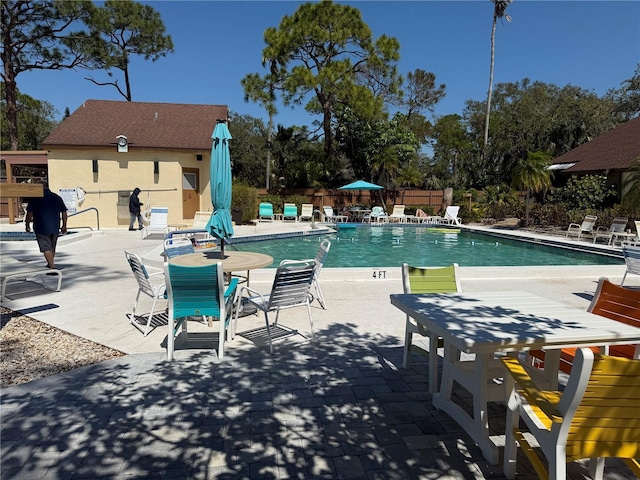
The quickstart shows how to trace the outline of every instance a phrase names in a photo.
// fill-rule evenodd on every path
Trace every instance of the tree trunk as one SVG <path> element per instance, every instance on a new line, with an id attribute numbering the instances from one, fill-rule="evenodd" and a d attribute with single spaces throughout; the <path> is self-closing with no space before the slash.
<path id="1" fill-rule="evenodd" d="M 493 21 L 491 35 L 491 50 L 490 71 L 489 86 L 488 90 L 486 111 L 485 118 L 484 143 L 483 149 L 487 149 L 486 148 L 488 141 L 489 124 L 493 82 L 494 72 L 495 48 L 495 36 L 497 20 L 497 16 L 494 12 Z"/>
<path id="2" fill-rule="evenodd" d="M 8 32 L 3 39 L 3 44 L 2 61 L 4 65 L 4 74 L 6 102 L 7 128 L 8 132 L 10 148 L 14 151 L 18 150 L 18 121 L 17 98 L 17 86 L 15 78 L 14 66 L 10 54 L 12 50 L 11 44 L 12 40 L 11 36 Z"/>

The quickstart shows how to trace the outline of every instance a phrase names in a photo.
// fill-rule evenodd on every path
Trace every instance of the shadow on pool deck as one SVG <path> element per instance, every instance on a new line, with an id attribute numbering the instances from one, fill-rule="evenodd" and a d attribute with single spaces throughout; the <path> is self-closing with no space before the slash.
<path id="1" fill-rule="evenodd" d="M 453 479 L 502 478 L 501 467 L 488 465 L 475 445 L 453 420 L 433 408 L 427 386 L 428 366 L 425 359 L 416 355 L 410 370 L 401 369 L 404 315 L 389 304 L 389 294 L 401 292 L 399 269 L 390 269 L 385 278 L 373 278 L 371 269 L 324 269 L 321 278 L 327 311 L 314 304 L 313 313 L 318 339 L 314 344 L 307 341 L 309 323 L 303 308 L 282 312 L 280 323 L 303 334 L 276 343 L 273 357 L 253 338 L 239 335 L 227 345 L 225 359 L 219 360 L 213 349 L 179 349 L 174 362 L 166 362 L 164 323 L 144 338 L 126 319 L 137 289 L 124 257 L 124 248 L 143 253 L 154 247 L 159 240 L 143 240 L 135 232 L 108 230 L 86 241 L 60 245 L 58 261 L 64 272 L 62 292 L 16 298 L 4 305 L 60 328 L 126 352 L 131 355 L 2 390 L 2 478 L 272 478 L 403 479 L 416 478 Z M 619 283 L 625 266 L 577 267 L 461 267 L 463 291 L 498 290 L 524 290 L 586 309 L 598 277 L 604 275 Z M 492 403 L 489 421 L 499 443 L 504 429 L 504 406 Z M 260 270 L 252 274 L 252 287 L 267 292 L 275 270 Z M 634 478 L 622 463 L 608 460 L 607 478 Z M 31 259 L 40 258 L 40 252 L 22 242 L 7 249 L 15 255 Z M 263 327 L 263 317 L 251 316 L 240 319 L 238 332 Z M 534 479 L 530 465 L 520 458 L 518 479 Z M 583 478 L 586 472 L 582 464 L 571 464 L 569 479 Z M 468 407 L 468 396 L 458 391 L 460 401 Z"/>

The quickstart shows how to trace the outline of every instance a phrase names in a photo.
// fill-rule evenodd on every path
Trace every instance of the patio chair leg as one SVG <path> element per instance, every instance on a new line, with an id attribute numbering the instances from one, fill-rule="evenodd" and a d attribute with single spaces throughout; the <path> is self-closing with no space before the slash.
<path id="1" fill-rule="evenodd" d="M 269 345 L 270 354 L 273 354 L 273 348 L 272 341 L 269 324 L 268 318 L 268 314 L 265 310 L 265 318 L 267 333 Z"/>

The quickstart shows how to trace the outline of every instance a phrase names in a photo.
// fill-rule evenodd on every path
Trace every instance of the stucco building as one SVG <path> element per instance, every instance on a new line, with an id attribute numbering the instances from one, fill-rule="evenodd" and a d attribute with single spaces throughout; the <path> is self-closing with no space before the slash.
<path id="1" fill-rule="evenodd" d="M 62 190 L 69 202 L 77 201 L 77 192 L 85 191 L 84 200 L 77 210 L 95 207 L 99 211 L 101 227 L 129 227 L 128 198 L 135 186 L 141 189 L 140 199 L 146 207 L 163 205 L 169 207 L 169 223 L 181 223 L 186 219 L 192 219 L 196 211 L 211 211 L 209 180 L 212 134 L 218 119 L 228 120 L 228 107 L 224 105 L 207 105 L 87 100 L 55 129 L 43 142 L 43 149 L 47 150 L 50 188 L 55 192 Z M 79 215 L 70 218 L 69 226 L 87 225 L 88 218 Z"/>

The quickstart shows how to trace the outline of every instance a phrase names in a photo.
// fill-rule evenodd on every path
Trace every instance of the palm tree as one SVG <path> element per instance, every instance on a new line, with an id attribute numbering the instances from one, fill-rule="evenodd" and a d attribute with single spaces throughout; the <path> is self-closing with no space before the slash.
<path id="1" fill-rule="evenodd" d="M 486 109 L 484 139 L 484 148 L 486 148 L 488 141 L 489 122 L 491 103 L 494 71 L 495 49 L 495 36 L 497 21 L 499 19 L 505 18 L 509 22 L 511 21 L 511 17 L 506 14 L 506 10 L 512 1 L 513 0 L 491 0 L 494 4 L 494 9 L 491 36 L 491 52 L 490 75 Z"/>
<path id="2" fill-rule="evenodd" d="M 525 205 L 525 226 L 528 226 L 529 220 L 529 198 L 531 192 L 537 193 L 551 186 L 551 176 L 552 172 L 548 169 L 550 163 L 551 157 L 543 152 L 528 152 L 526 159 L 519 160 L 512 173 L 512 184 L 513 188 L 526 190 Z"/>

